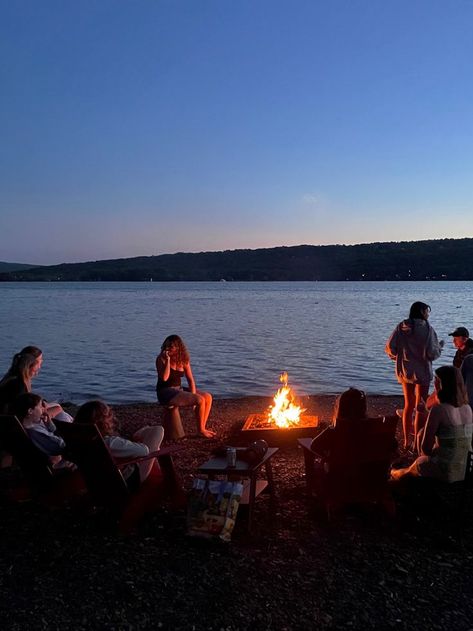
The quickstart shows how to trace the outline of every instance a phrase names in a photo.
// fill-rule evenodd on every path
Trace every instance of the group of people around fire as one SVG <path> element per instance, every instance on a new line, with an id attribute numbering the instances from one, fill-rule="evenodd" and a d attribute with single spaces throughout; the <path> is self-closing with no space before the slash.
<path id="1" fill-rule="evenodd" d="M 391 473 L 393 480 L 408 476 L 432 477 L 450 482 L 463 479 L 468 451 L 472 447 L 473 363 L 473 342 L 466 327 L 459 326 L 450 335 L 457 350 L 452 365 L 441 366 L 433 373 L 432 362 L 440 357 L 444 345 L 429 322 L 430 306 L 421 302 L 414 302 L 407 317 L 398 324 L 387 341 L 385 351 L 394 362 L 396 376 L 403 389 L 404 407 L 396 412 L 402 419 L 402 435 L 404 451 L 416 458 L 408 467 L 393 469 Z M 55 421 L 96 424 L 113 457 L 129 458 L 140 457 L 159 450 L 164 436 L 161 425 L 141 427 L 130 439 L 118 435 L 113 412 L 107 404 L 99 400 L 89 401 L 80 407 L 73 419 L 57 402 L 48 402 L 32 391 L 32 382 L 43 364 L 43 352 L 35 346 L 27 346 L 14 356 L 10 368 L 0 381 L 0 414 L 13 414 L 18 418 L 34 445 L 49 456 L 53 467 L 74 467 L 62 457 L 66 445 L 56 431 Z M 198 434 L 211 439 L 216 433 L 207 428 L 212 402 L 212 394 L 197 390 L 191 367 L 189 353 L 182 339 L 177 334 L 166 337 L 156 360 L 157 382 L 156 389 L 157 399 L 163 406 L 193 407 Z M 347 424 L 363 422 L 367 415 L 366 394 L 355 388 L 350 388 L 338 398 L 334 415 L 334 430 Z M 123 473 L 126 479 L 144 482 L 151 470 L 152 461 L 146 461 L 136 466 L 129 466 Z M 328 451 L 334 447 L 333 430 L 317 436 L 313 442 L 313 450 Z M 188 380 L 186 389 L 180 384 L 184 376 Z M 8 456 L 4 452 L 2 462 L 8 462 Z M 435 390 L 429 392 L 432 379 Z"/>

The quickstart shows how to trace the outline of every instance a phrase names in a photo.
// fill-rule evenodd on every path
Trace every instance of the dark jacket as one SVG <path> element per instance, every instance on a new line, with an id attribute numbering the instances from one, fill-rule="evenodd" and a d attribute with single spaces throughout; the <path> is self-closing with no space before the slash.
<path id="1" fill-rule="evenodd" d="M 462 364 L 465 357 L 473 353 L 473 340 L 469 337 L 466 342 L 464 350 L 458 349 L 454 357 L 453 364 L 455 367 L 460 368 Z"/>

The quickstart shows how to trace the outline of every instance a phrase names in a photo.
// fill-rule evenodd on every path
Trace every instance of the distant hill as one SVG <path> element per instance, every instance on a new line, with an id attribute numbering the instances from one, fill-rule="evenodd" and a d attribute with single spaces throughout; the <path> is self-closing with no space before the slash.
<path id="1" fill-rule="evenodd" d="M 17 263 L 1 262 L 0 260 L 0 272 L 13 272 L 28 269 L 35 267 L 39 267 L 34 265 Z"/>
<path id="2" fill-rule="evenodd" d="M 473 238 L 402 242 L 395 242 L 349 245 L 310 246 L 306 245 L 249 250 L 230 250 L 217 252 L 183 253 L 38 267 L 0 274 L 1 281 L 150 281 L 218 281 L 222 279 L 229 281 L 298 281 L 393 280 L 473 280 Z"/>

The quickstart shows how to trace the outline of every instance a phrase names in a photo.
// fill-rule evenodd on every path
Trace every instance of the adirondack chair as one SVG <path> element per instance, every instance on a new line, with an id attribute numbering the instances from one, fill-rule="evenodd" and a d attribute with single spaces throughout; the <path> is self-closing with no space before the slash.
<path id="1" fill-rule="evenodd" d="M 307 487 L 310 494 L 316 496 L 324 505 L 329 520 L 334 508 L 353 503 L 380 503 L 390 515 L 395 515 L 395 506 L 388 483 L 391 464 L 397 449 L 395 435 L 398 419 L 395 415 L 383 418 L 361 419 L 350 426 L 346 425 L 325 430 L 332 433 L 329 437 L 330 447 L 327 453 L 317 453 L 310 438 L 299 439 L 298 443 L 303 448 Z"/>
<path id="2" fill-rule="evenodd" d="M 144 515 L 159 506 L 168 494 L 176 501 L 182 500 L 183 492 L 173 465 L 172 454 L 182 450 L 178 447 L 166 447 L 141 458 L 115 460 L 106 445 L 97 426 L 85 424 L 56 422 L 57 432 L 65 442 L 69 459 L 77 465 L 83 476 L 88 490 L 95 505 L 106 508 L 118 523 L 119 531 L 126 533 L 133 529 Z M 127 465 L 139 463 L 156 457 L 157 463 L 146 480 L 134 491 L 130 489 L 121 472 Z"/>
<path id="3" fill-rule="evenodd" d="M 84 483 L 81 475 L 77 472 L 65 469 L 54 469 L 51 465 L 49 457 L 36 447 L 28 436 L 19 420 L 14 415 L 0 415 L 0 446 L 13 456 L 15 464 L 19 467 L 23 478 L 12 487 L 6 488 L 6 498 L 14 500 L 22 500 L 33 499 L 49 505 L 57 505 L 74 496 L 84 492 Z"/>

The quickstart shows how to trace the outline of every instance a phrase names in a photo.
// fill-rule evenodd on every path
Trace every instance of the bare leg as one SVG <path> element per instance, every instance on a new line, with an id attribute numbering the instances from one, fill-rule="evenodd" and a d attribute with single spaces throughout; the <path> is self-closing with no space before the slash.
<path id="1" fill-rule="evenodd" d="M 423 426 L 416 435 L 415 449 L 416 449 L 418 455 L 422 454 L 421 453 L 421 447 L 425 431 L 425 426 Z"/>
<path id="2" fill-rule="evenodd" d="M 402 383 L 404 398 L 403 423 L 403 428 L 404 448 L 407 449 L 410 444 L 410 435 L 412 431 L 413 419 L 413 415 L 416 402 L 416 394 L 415 390 L 416 386 L 413 384 L 407 383 Z"/>
<path id="3" fill-rule="evenodd" d="M 209 417 L 213 399 L 211 394 L 206 392 L 198 391 L 196 393 L 203 397 L 205 402 L 204 419 L 204 427 L 205 427 Z"/>
<path id="4" fill-rule="evenodd" d="M 428 397 L 428 393 L 429 385 L 424 385 L 418 384 L 415 386 L 416 408 L 414 430 L 416 438 L 424 427 L 427 419 L 427 415 L 425 410 L 425 406 L 422 406 L 422 402 L 426 401 Z"/>
<path id="5" fill-rule="evenodd" d="M 207 405 L 206 399 L 203 395 L 198 393 L 194 394 L 186 391 L 181 391 L 169 401 L 168 405 L 171 405 L 181 407 L 187 407 L 191 406 L 195 407 L 195 416 L 197 424 L 198 432 L 205 437 L 210 438 L 214 436 L 216 433 L 206 429 L 206 423 L 211 405 L 211 398 Z M 207 413 L 207 419 L 206 416 L 206 411 Z"/>
<path id="6" fill-rule="evenodd" d="M 148 446 L 150 452 L 158 451 L 162 442 L 164 435 L 164 430 L 162 426 L 145 426 L 137 431 L 133 436 L 133 440 L 140 442 Z M 149 475 L 155 463 L 155 459 L 150 459 L 138 465 L 140 472 L 140 479 L 142 483 Z"/>

